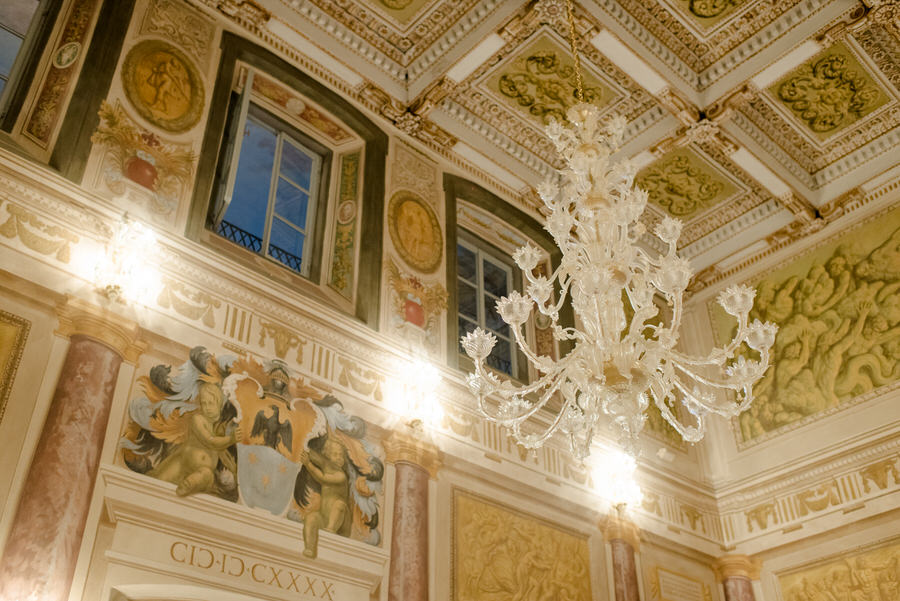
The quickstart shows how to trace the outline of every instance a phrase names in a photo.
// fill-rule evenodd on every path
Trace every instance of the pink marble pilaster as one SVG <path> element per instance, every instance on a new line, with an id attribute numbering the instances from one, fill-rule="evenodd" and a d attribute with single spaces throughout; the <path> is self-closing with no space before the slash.
<path id="1" fill-rule="evenodd" d="M 118 374 L 124 356 L 134 361 L 139 353 L 136 342 L 137 326 L 119 321 L 107 321 L 105 312 L 71 302 L 60 309 L 60 333 L 70 336 L 70 343 L 22 491 L 9 536 L 0 563 L 0 601 L 63 601 L 68 598 L 89 509 Z"/>
<path id="2" fill-rule="evenodd" d="M 722 582 L 726 601 L 755 601 L 752 581 L 759 578 L 760 561 L 746 555 L 729 555 L 718 558 L 712 565 L 718 579 Z"/>
<path id="3" fill-rule="evenodd" d="M 386 459 L 395 466 L 394 503 L 388 590 L 388 601 L 428 601 L 428 572 L 429 566 L 428 515 L 429 481 L 436 476 L 439 465 L 438 452 L 434 445 L 421 438 L 421 434 L 405 432 L 395 432 L 385 441 Z"/>
<path id="4" fill-rule="evenodd" d="M 725 596 L 725 601 L 755 601 L 751 579 L 744 577 L 734 576 L 723 579 L 723 584 Z"/>
<path id="5" fill-rule="evenodd" d="M 428 601 L 428 494 L 429 474 L 422 466 L 406 462 L 398 462 L 395 466 L 395 492 L 388 594 L 389 601 Z"/>
<path id="6" fill-rule="evenodd" d="M 632 546 L 627 541 L 620 539 L 613 539 L 609 541 L 612 557 L 613 575 L 615 594 L 615 601 L 640 601 L 634 550 Z"/>

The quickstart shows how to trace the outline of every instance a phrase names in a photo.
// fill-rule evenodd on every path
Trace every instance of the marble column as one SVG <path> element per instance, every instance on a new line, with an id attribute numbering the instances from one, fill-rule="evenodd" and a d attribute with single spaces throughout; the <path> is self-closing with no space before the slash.
<path id="1" fill-rule="evenodd" d="M 609 544 L 611 554 L 615 595 L 615 601 L 640 601 L 638 578 L 635 555 L 639 547 L 640 538 L 637 526 L 626 517 L 623 508 L 608 516 L 601 522 L 604 537 Z"/>
<path id="2" fill-rule="evenodd" d="M 759 579 L 760 562 L 746 555 L 729 555 L 718 558 L 712 565 L 717 578 L 723 585 L 725 597 L 725 601 L 756 601 L 751 581 Z"/>
<path id="3" fill-rule="evenodd" d="M 119 368 L 123 360 L 135 362 L 140 353 L 137 326 L 113 314 L 72 299 L 58 310 L 60 323 L 59 334 L 69 337 L 70 343 L 22 491 L 0 566 L 0 601 L 62 601 L 68 598 L 91 500 Z"/>
<path id="4" fill-rule="evenodd" d="M 394 502 L 388 592 L 388 601 L 428 601 L 428 579 L 429 555 L 428 532 L 429 525 L 428 512 L 428 493 L 430 480 L 435 477 L 439 465 L 437 448 L 431 444 L 411 434 L 394 432 L 385 443 L 387 461 L 395 465 Z"/>

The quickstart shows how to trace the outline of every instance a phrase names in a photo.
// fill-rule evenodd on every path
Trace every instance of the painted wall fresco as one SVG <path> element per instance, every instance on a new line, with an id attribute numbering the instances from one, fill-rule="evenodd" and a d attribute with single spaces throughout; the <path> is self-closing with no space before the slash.
<path id="1" fill-rule="evenodd" d="M 454 494 L 453 584 L 452 600 L 457 601 L 494 601 L 529 600 L 590 601 L 591 597 L 588 538 L 528 515 L 458 490 Z"/>
<path id="2" fill-rule="evenodd" d="M 364 420 L 346 413 L 340 401 L 305 385 L 301 378 L 291 377 L 287 364 L 277 359 L 262 364 L 252 359 L 212 355 L 203 347 L 194 347 L 188 360 L 174 372 L 169 365 L 156 365 L 137 380 L 144 394 L 130 401 L 128 426 L 120 442 L 124 464 L 134 471 L 172 483 L 178 496 L 206 493 L 304 523 L 305 555 L 315 557 L 320 529 L 380 545 L 379 513 L 382 501 L 384 454 L 380 446 L 368 439 Z"/>
<path id="3" fill-rule="evenodd" d="M 782 598 L 788 601 L 900 601 L 900 541 L 889 545 L 852 554 L 789 574 L 779 576 Z"/>
<path id="4" fill-rule="evenodd" d="M 357 225 L 359 208 L 360 174 L 361 152 L 356 152 L 340 157 L 340 178 L 338 186 L 338 203 L 334 217 L 334 239 L 329 286 L 346 298 L 352 299 L 355 281 L 355 266 L 357 235 Z"/>
<path id="5" fill-rule="evenodd" d="M 824 139 L 858 121 L 887 103 L 889 99 L 873 77 L 853 54 L 845 43 L 837 43 L 799 66 L 769 88 L 770 93 L 785 107 L 818 139 Z"/>
<path id="6" fill-rule="evenodd" d="M 4 311 L 0 311 L 0 421 L 2 421 L 8 399 L 31 326 L 29 321 L 21 317 Z"/>
<path id="7" fill-rule="evenodd" d="M 900 211 L 895 211 L 829 241 L 784 267 L 768 273 L 756 284 L 757 298 L 750 318 L 776 322 L 780 327 L 773 351 L 772 366 L 755 388 L 756 401 L 739 419 L 741 440 L 747 441 L 811 416 L 819 414 L 900 379 Z M 732 328 L 724 313 L 710 306 L 719 340 L 725 340 Z"/>

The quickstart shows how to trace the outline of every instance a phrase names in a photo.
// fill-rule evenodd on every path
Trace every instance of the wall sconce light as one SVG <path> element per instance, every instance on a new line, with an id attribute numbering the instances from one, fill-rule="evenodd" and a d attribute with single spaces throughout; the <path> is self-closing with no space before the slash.
<path id="1" fill-rule="evenodd" d="M 94 269 L 94 280 L 99 292 L 112 301 L 135 302 L 145 304 L 156 295 L 161 287 L 159 273 L 152 261 L 157 251 L 157 237 L 153 231 L 137 221 L 131 220 L 126 215 L 116 226 L 103 254 L 99 256 Z"/>
<path id="2" fill-rule="evenodd" d="M 440 404 L 434 396 L 441 379 L 439 370 L 428 360 L 420 357 L 411 358 L 399 360 L 394 369 L 394 377 L 387 382 L 385 387 L 387 406 L 394 413 L 404 419 L 406 425 L 418 433 L 422 433 L 425 429 L 438 427 L 443 417 L 443 412 Z"/>
<path id="3" fill-rule="evenodd" d="M 599 455 L 594 465 L 593 473 L 594 487 L 599 496 L 615 508 L 620 516 L 624 514 L 626 508 L 639 506 L 643 497 L 641 490 L 635 479 L 636 463 L 634 457 L 622 451 L 615 449 L 610 449 Z"/>

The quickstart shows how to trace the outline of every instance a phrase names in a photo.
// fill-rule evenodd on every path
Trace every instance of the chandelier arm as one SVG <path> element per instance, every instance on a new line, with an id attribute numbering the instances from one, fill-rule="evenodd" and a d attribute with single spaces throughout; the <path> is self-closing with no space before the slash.
<path id="1" fill-rule="evenodd" d="M 561 374 L 555 371 L 554 376 L 551 382 L 552 386 L 549 386 L 545 392 L 541 395 L 537 402 L 533 403 L 527 410 L 513 417 L 501 418 L 507 421 L 514 424 L 523 423 L 532 417 L 546 405 L 550 398 L 559 388 L 561 381 L 555 377 Z M 570 404 L 567 399 L 566 405 Z M 559 421 L 559 417 L 554 421 Z"/>
<path id="2" fill-rule="evenodd" d="M 732 417 L 742 412 L 748 408 L 753 401 L 752 390 L 748 390 L 748 386 L 744 385 L 739 388 L 729 387 L 736 392 L 740 390 L 744 390 L 744 400 L 738 403 L 735 403 L 727 407 L 723 407 L 716 403 L 709 403 L 702 400 L 686 389 L 683 382 L 678 378 L 674 378 L 673 381 L 676 387 L 695 405 L 702 408 L 707 412 L 714 413 L 723 417 L 728 418 Z M 727 387 L 718 387 L 724 389 L 730 389 Z"/>
<path id="3" fill-rule="evenodd" d="M 703 417 L 692 412 L 691 414 L 697 422 L 697 426 L 685 426 L 677 419 L 663 399 L 662 401 L 653 394 L 654 402 L 663 417 L 679 434 L 684 439 L 689 442 L 697 442 L 702 438 L 705 428 Z"/>
<path id="4" fill-rule="evenodd" d="M 512 431 L 516 439 L 527 448 L 533 449 L 543 445 L 558 429 L 567 409 L 571 403 L 567 401 L 561 410 L 556 415 L 550 425 L 545 428 L 542 434 L 538 435 L 531 435 L 523 436 L 521 432 L 521 425 L 526 419 L 517 420 L 512 427 Z M 533 415 L 533 411 L 529 416 Z"/>
<path id="5" fill-rule="evenodd" d="M 734 385 L 729 385 L 723 381 L 718 381 L 711 379 L 711 377 L 704 376 L 695 373 L 678 362 L 670 360 L 673 365 L 695 382 L 716 388 L 734 390 L 736 389 Z"/>

